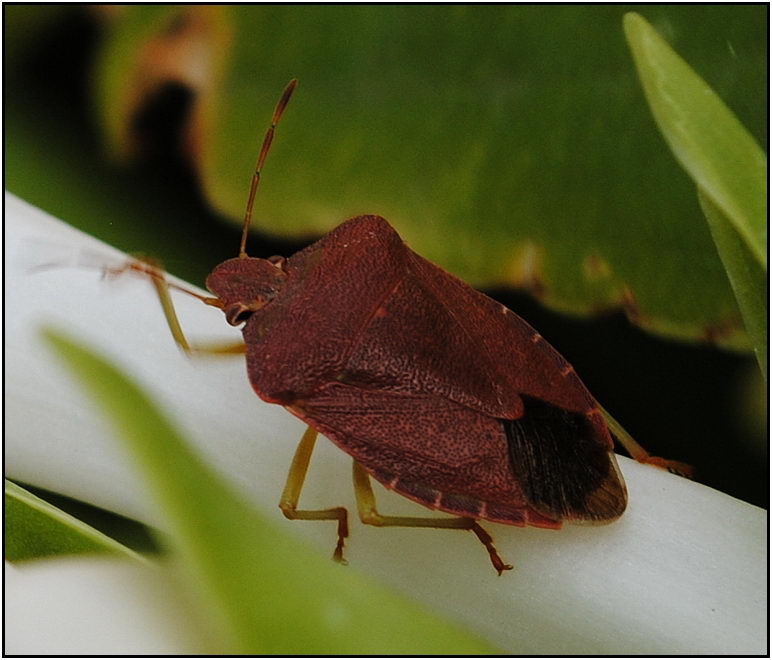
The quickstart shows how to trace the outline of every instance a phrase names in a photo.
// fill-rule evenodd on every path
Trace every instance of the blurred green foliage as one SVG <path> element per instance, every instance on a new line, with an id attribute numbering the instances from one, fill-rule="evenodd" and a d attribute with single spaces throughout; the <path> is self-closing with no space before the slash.
<path id="1" fill-rule="evenodd" d="M 136 112 L 167 78 L 179 80 L 195 89 L 194 108 L 184 142 L 209 205 L 230 219 L 241 217 L 254 158 L 277 96 L 290 77 L 301 82 L 269 159 L 256 210 L 257 226 L 267 231 L 294 236 L 320 235 L 350 215 L 376 212 L 388 217 L 415 250 L 477 285 L 512 284 L 529 289 L 549 305 L 582 314 L 621 304 L 635 323 L 669 336 L 747 347 L 740 315 L 689 181 L 669 155 L 649 115 L 620 27 L 626 6 L 268 6 L 126 7 L 101 20 L 101 48 L 89 65 L 96 74 L 87 83 L 88 110 L 104 130 L 98 140 L 116 155 L 136 153 Z M 16 194 L 122 247 L 154 252 L 181 275 L 213 262 L 194 239 L 196 218 L 164 202 L 163 172 L 154 185 L 132 190 L 125 172 L 80 147 L 83 135 L 66 134 L 53 108 L 30 108 L 15 94 L 8 106 L 7 184 Z M 763 6 L 655 5 L 639 8 L 722 97 L 761 143 L 766 142 L 766 38 Z M 6 8 L 8 25 L 23 11 Z M 12 89 L 26 83 L 11 74 Z"/>
<path id="2" fill-rule="evenodd" d="M 133 551 L 78 519 L 61 510 L 16 484 L 5 479 L 5 559 L 9 561 L 20 561 L 60 555 L 101 554 L 106 553 L 139 558 Z"/>
<path id="3" fill-rule="evenodd" d="M 310 549 L 252 509 L 188 448 L 173 426 L 138 387 L 100 357 L 59 332 L 49 330 L 44 334 L 48 344 L 102 409 L 135 462 L 169 534 L 160 539 L 187 582 L 187 592 L 198 596 L 199 615 L 223 635 L 208 652 L 275 654 L 496 654 L 495 648 L 369 580 L 352 569 L 344 569 Z"/>

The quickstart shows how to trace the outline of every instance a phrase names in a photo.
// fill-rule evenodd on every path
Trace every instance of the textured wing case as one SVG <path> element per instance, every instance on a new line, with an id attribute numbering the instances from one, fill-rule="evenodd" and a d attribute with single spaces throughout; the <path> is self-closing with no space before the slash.
<path id="1" fill-rule="evenodd" d="M 380 482 L 424 504 L 453 513 L 514 524 L 553 526 L 561 519 L 610 520 L 623 513 L 625 501 L 624 487 L 613 463 L 612 440 L 595 403 L 566 361 L 519 317 L 409 250 L 386 221 L 376 216 L 362 216 L 346 222 L 323 239 L 287 260 L 288 284 L 286 294 L 248 321 L 243 331 L 247 342 L 250 380 L 261 398 L 283 404 L 352 455 Z"/>
<path id="2" fill-rule="evenodd" d="M 548 527 L 559 527 L 559 523 L 529 507 L 521 489 L 510 468 L 507 439 L 498 421 L 450 401 L 435 397 L 362 390 L 345 384 L 332 384 L 318 392 L 309 400 L 298 401 L 290 409 L 352 456 L 375 478 L 386 486 L 426 506 L 460 515 L 517 525 L 529 524 Z"/>

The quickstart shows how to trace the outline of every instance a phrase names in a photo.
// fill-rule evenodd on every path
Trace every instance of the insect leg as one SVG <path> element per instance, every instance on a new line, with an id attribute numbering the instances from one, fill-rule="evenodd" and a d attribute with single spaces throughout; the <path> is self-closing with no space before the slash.
<path id="1" fill-rule="evenodd" d="M 348 535 L 347 509 L 339 507 L 322 510 L 297 510 L 300 495 L 316 440 L 317 432 L 309 426 L 305 432 L 297 448 L 291 464 L 284 490 L 280 501 L 279 506 L 285 516 L 289 519 L 318 520 L 338 520 L 338 540 L 333 556 L 334 560 L 345 564 L 343 553 L 345 539 Z"/>
<path id="2" fill-rule="evenodd" d="M 485 546 L 490 556 L 491 561 L 500 576 L 506 570 L 511 570 L 512 566 L 503 562 L 494 546 L 491 536 L 473 519 L 460 517 L 454 518 L 440 518 L 389 516 L 382 515 L 377 511 L 374 493 L 371 486 L 369 475 L 360 464 L 353 461 L 353 478 L 359 516 L 363 523 L 378 526 L 397 526 L 443 528 L 471 530 Z"/>
<path id="3" fill-rule="evenodd" d="M 599 406 L 602 413 L 605 418 L 614 438 L 622 445 L 632 458 L 639 462 L 653 465 L 665 469 L 670 472 L 688 478 L 692 478 L 694 471 L 693 467 L 685 463 L 650 455 L 605 409 Z"/>
<path id="4" fill-rule="evenodd" d="M 108 276 L 116 276 L 128 271 L 134 271 L 145 275 L 149 278 L 155 289 L 170 331 L 177 345 L 187 354 L 212 355 L 244 354 L 247 350 L 244 342 L 201 345 L 191 345 L 185 336 L 178 318 L 170 293 L 170 289 L 174 289 L 194 297 L 211 306 L 220 307 L 222 303 L 216 298 L 203 296 L 194 291 L 168 281 L 165 276 L 163 270 L 150 260 L 132 261 L 119 268 L 109 269 L 105 271 Z"/>

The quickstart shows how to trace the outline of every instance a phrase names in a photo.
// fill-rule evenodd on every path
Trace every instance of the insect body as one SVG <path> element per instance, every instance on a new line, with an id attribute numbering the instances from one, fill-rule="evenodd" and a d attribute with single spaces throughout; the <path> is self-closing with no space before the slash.
<path id="1" fill-rule="evenodd" d="M 562 520 L 603 521 L 615 519 L 625 510 L 626 492 L 613 458 L 612 439 L 599 408 L 566 361 L 518 316 L 411 251 L 382 217 L 362 216 L 351 219 L 306 249 L 278 263 L 252 258 L 235 258 L 216 267 L 206 284 L 221 302 L 231 324 L 244 323 L 248 375 L 257 394 L 268 402 L 280 404 L 335 442 L 381 483 L 421 503 L 459 515 L 513 524 L 559 527 Z"/>
<path id="2" fill-rule="evenodd" d="M 287 517 L 338 521 L 338 541 L 334 556 L 341 561 L 348 528 L 346 509 L 299 510 L 297 505 L 317 430 L 354 458 L 354 482 L 360 519 L 370 524 L 455 528 L 472 530 L 484 544 L 498 573 L 508 569 L 477 520 L 557 529 L 564 521 L 601 523 L 617 519 L 626 507 L 626 490 L 612 451 L 615 436 L 640 460 L 672 465 L 651 457 L 617 427 L 613 436 L 602 410 L 569 365 L 534 329 L 512 312 L 411 251 L 383 218 L 372 214 L 352 218 L 315 243 L 288 258 L 248 258 L 245 246 L 255 193 L 274 130 L 295 86 L 292 80 L 278 104 L 253 176 L 239 256 L 217 266 L 206 280 L 214 298 L 197 297 L 223 311 L 230 325 L 242 325 L 249 380 L 263 400 L 281 405 L 309 425 L 294 458 L 280 506 Z M 368 476 L 425 506 L 459 516 L 445 519 L 384 516 L 377 511 Z M 165 280 L 153 269 L 138 268 L 153 275 L 177 342 L 187 347 L 165 289 Z"/>

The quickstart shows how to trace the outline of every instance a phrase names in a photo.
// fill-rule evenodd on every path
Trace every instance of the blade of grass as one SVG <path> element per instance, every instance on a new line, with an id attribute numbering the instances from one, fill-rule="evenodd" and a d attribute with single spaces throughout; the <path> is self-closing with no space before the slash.
<path id="1" fill-rule="evenodd" d="M 767 177 L 767 161 L 763 152 L 750 134 L 716 94 L 668 44 L 642 16 L 629 12 L 624 18 L 624 29 L 650 108 L 663 135 L 678 161 L 697 185 L 700 191 L 719 209 L 746 244 L 750 253 L 759 263 L 763 272 L 767 271 L 766 181 Z"/>
<path id="2" fill-rule="evenodd" d="M 141 555 L 101 532 L 49 503 L 16 484 L 5 479 L 5 558 L 10 561 L 19 561 L 59 555 L 70 555 L 107 553 L 120 554 L 144 561 Z"/>
<path id="3" fill-rule="evenodd" d="M 140 468 L 170 532 L 169 543 L 209 608 L 205 615 L 225 630 L 229 652 L 277 654 L 459 653 L 466 654 L 495 653 L 495 649 L 414 604 L 308 550 L 260 516 L 239 498 L 188 449 L 186 444 L 143 392 L 105 361 L 62 334 L 47 329 L 45 339 L 105 411 Z"/>
<path id="4" fill-rule="evenodd" d="M 703 191 L 698 191 L 698 198 L 709 225 L 715 243 L 732 286 L 749 335 L 753 343 L 757 359 L 764 378 L 768 378 L 767 368 L 768 352 L 767 322 L 768 318 L 767 308 L 768 294 L 766 284 L 766 275 L 758 262 L 749 251 L 748 246 L 740 237 L 719 207 Z"/>

